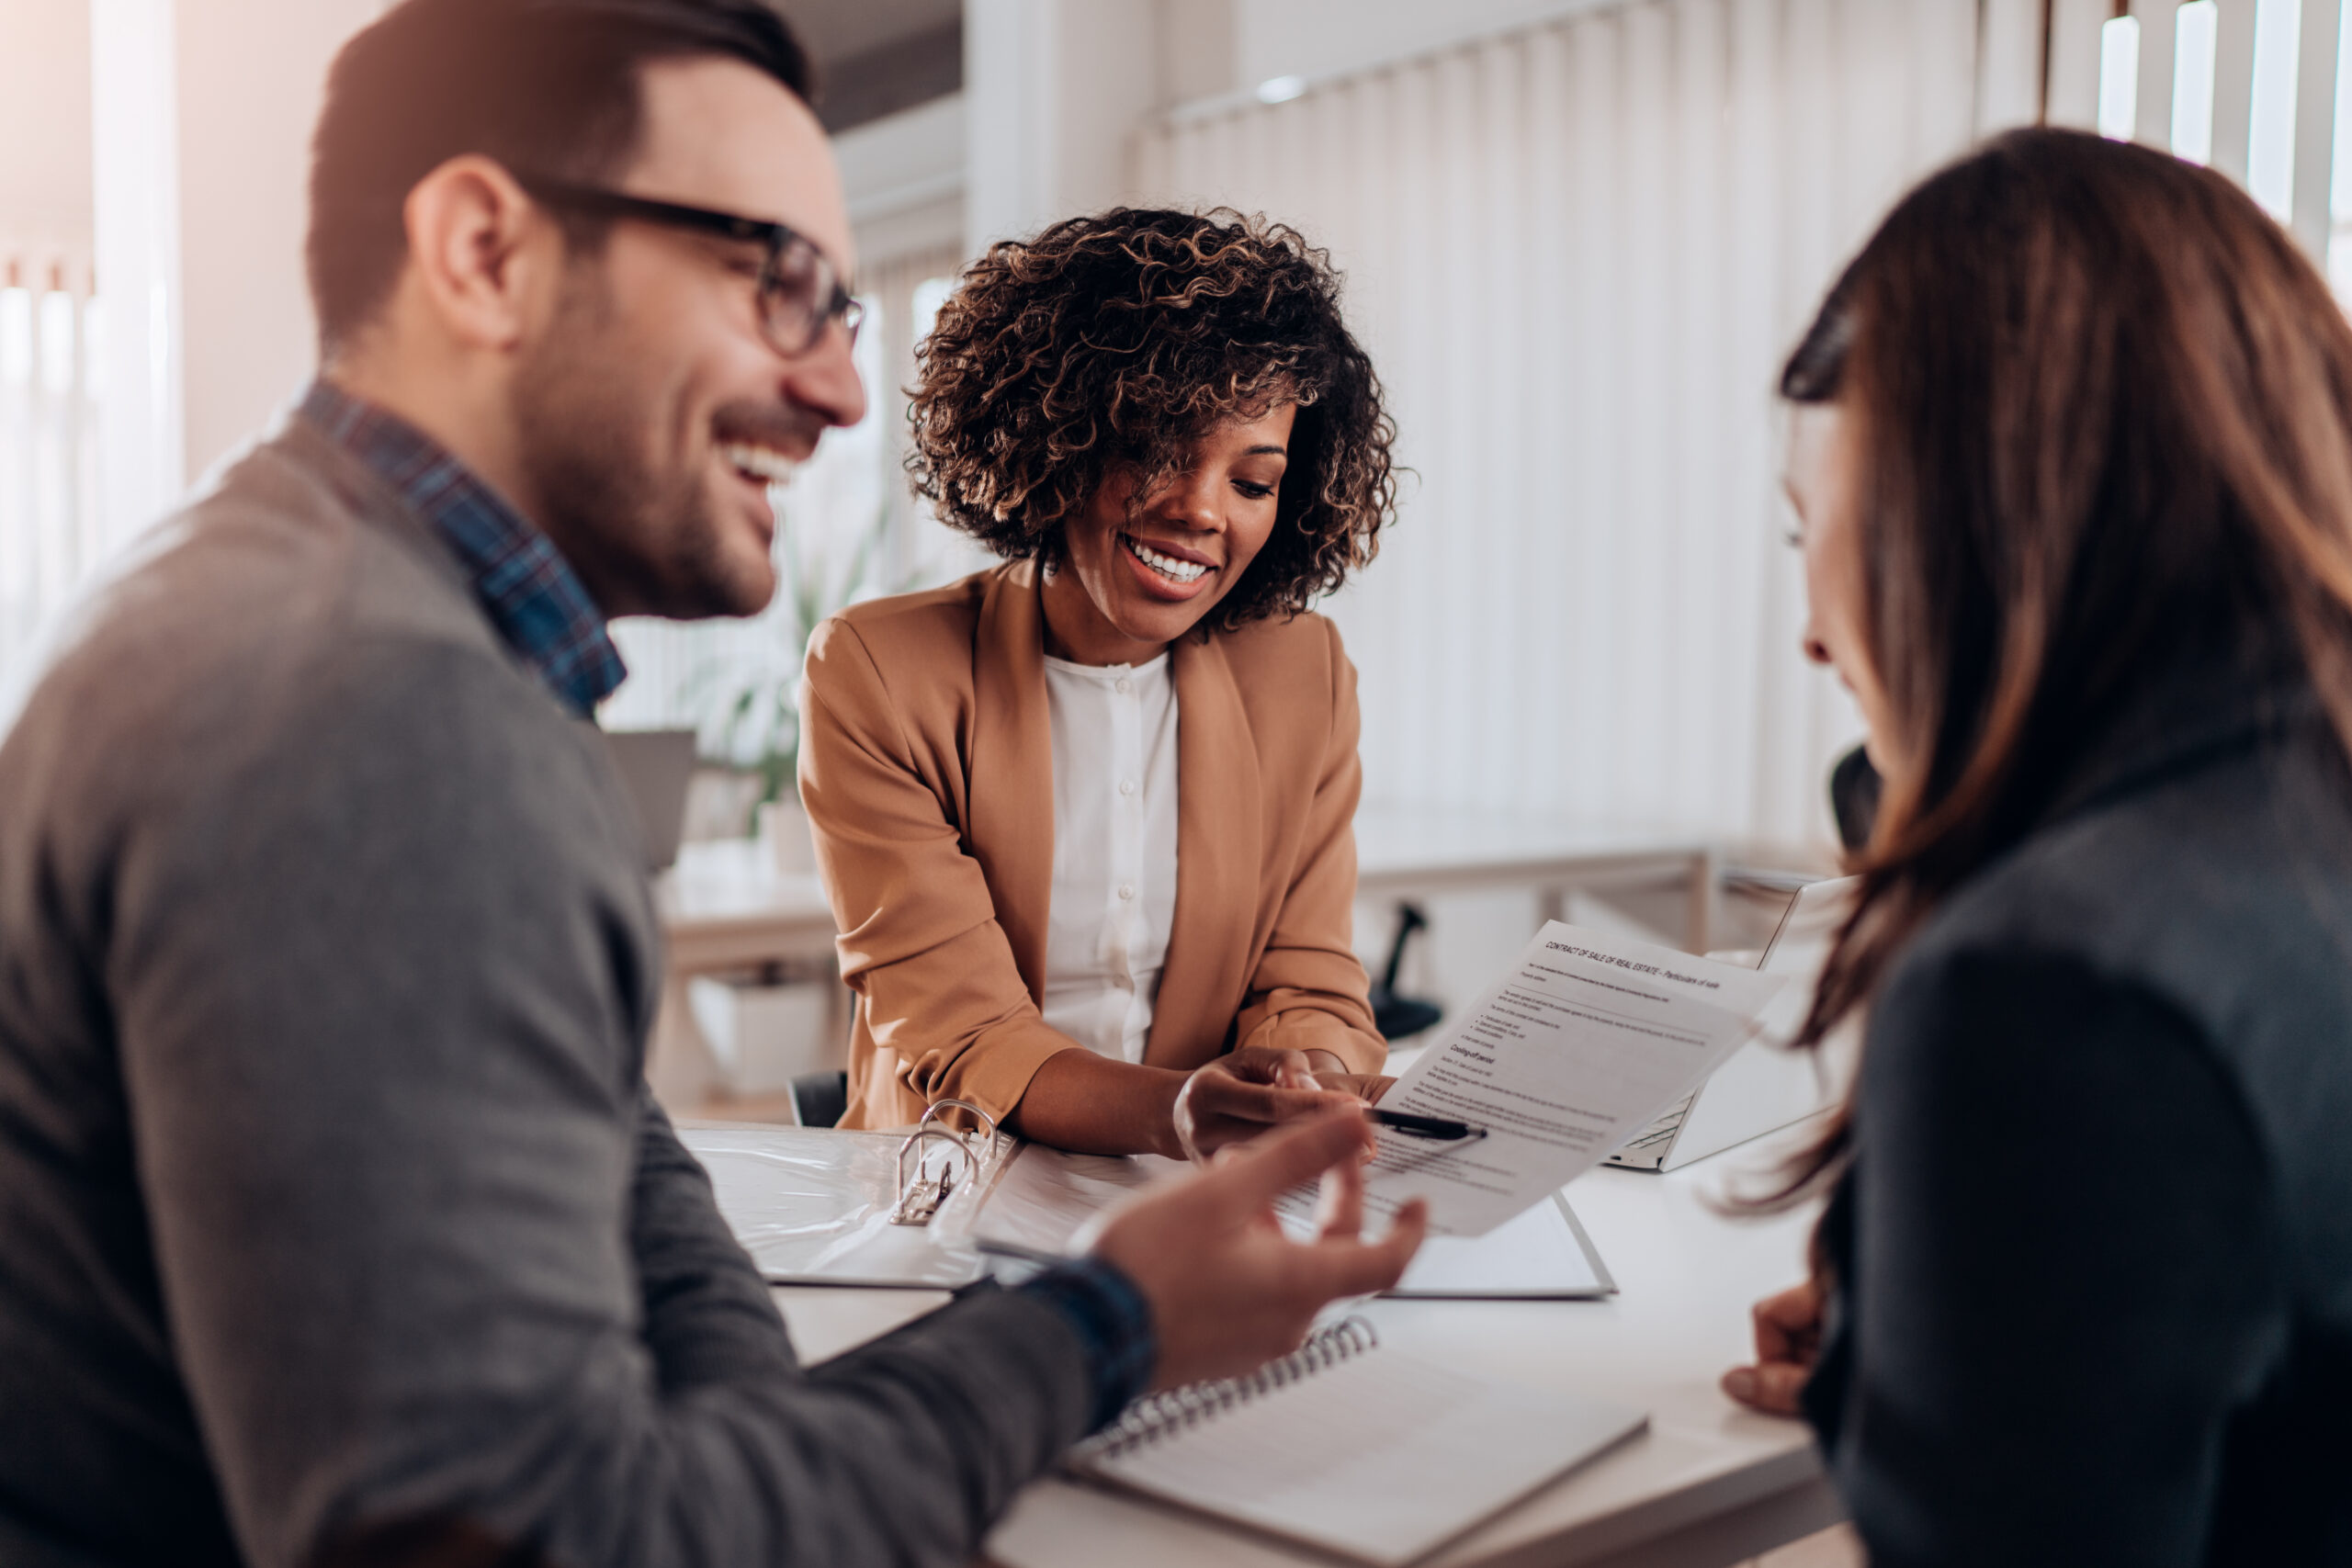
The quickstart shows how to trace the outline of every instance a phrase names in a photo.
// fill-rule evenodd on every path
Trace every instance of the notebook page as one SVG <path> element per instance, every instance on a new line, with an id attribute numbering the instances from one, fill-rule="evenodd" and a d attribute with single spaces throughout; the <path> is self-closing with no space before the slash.
<path id="1" fill-rule="evenodd" d="M 1093 1473 L 1156 1495 L 1385 1565 L 1415 1560 L 1645 1424 L 1631 1410 L 1491 1384 L 1401 1352 L 1379 1350 L 1340 1362 L 1155 1442 L 1089 1464 Z"/>

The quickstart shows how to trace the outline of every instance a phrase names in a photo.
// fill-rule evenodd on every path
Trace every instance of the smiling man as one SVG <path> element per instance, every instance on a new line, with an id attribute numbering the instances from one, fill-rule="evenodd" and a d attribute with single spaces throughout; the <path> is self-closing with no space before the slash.
<path id="1" fill-rule="evenodd" d="M 953 1562 L 967 1560 L 1011 1493 L 1143 1388 L 1240 1370 L 1293 1346 L 1329 1298 L 1394 1282 L 1419 1233 L 1355 1238 L 1361 1117 L 1329 1116 L 1125 1213 L 1088 1258 L 1013 1292 L 979 1291 L 879 1343 L 804 1371 L 767 1293 L 641 1079 L 662 964 L 631 817 L 588 716 L 622 676 L 607 617 L 748 613 L 774 592 L 767 487 L 864 408 L 852 362 L 851 236 L 797 47 L 757 0 L 408 0 L 355 39 L 336 62 L 315 144 L 310 267 L 325 355 L 295 414 L 162 531 L 91 608 L 0 748 L 0 1554 L 12 1568 L 114 1564 Z M 1267 1212 L 1278 1191 L 1336 1167 L 1333 1225 L 1314 1244 L 1285 1242 Z"/>

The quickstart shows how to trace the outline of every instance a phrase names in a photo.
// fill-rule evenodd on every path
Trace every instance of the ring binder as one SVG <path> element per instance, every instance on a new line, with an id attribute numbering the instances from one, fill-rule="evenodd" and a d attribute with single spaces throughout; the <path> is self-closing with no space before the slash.
<path id="1" fill-rule="evenodd" d="M 969 1102 L 949 1099 L 931 1104 L 915 1129 L 899 1146 L 895 1166 L 896 1200 L 889 1215 L 891 1224 L 926 1226 L 956 1190 L 968 1184 L 999 1157 L 1011 1140 L 989 1112 Z M 973 1141 L 981 1132 L 964 1133 L 946 1123 L 944 1113 L 955 1110 L 967 1112 L 983 1125 L 987 1141 L 983 1148 L 975 1149 Z M 936 1144 L 943 1155 L 934 1176 L 929 1163 L 929 1149 Z M 913 1172 L 909 1172 L 907 1156 L 915 1153 Z"/>
<path id="2" fill-rule="evenodd" d="M 1379 1341 L 1374 1325 L 1363 1316 L 1351 1316 L 1317 1331 L 1298 1349 L 1242 1376 L 1190 1384 L 1137 1399 L 1111 1426 L 1072 1449 L 1069 1458 L 1072 1464 L 1124 1456 L 1375 1348 Z"/>

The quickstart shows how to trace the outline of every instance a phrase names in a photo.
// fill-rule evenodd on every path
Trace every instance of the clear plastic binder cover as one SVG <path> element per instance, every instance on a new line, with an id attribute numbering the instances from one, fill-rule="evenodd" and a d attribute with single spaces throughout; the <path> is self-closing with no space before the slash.
<path id="1" fill-rule="evenodd" d="M 979 1191 L 958 1192 L 931 1226 L 893 1225 L 888 1217 L 896 1194 L 896 1157 L 905 1134 L 786 1127 L 682 1127 L 679 1136 L 709 1173 L 721 1214 L 770 1282 L 951 1289 L 980 1277 L 983 1261 L 969 1244 L 967 1205 L 975 1206 Z"/>
<path id="2" fill-rule="evenodd" d="M 1611 1294 L 1616 1287 L 1564 1198 L 1555 1193 L 1481 1238 L 1431 1236 L 1390 1295 L 1466 1299 L 1571 1299 Z M 1155 1179 L 1189 1169 L 1183 1164 L 1153 1156 L 1120 1157 L 1073 1155 L 1026 1145 L 989 1194 L 973 1228 L 978 1238 L 1027 1251 L 1058 1255 L 1069 1250 L 1078 1231 L 1093 1215 Z M 1311 1217 L 1284 1214 L 1284 1227 L 1301 1239 L 1314 1232 Z"/>

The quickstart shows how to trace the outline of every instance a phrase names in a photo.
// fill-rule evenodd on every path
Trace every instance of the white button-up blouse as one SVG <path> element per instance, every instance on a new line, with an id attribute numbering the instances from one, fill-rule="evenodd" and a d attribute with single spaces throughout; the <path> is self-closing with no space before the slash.
<path id="1" fill-rule="evenodd" d="M 1176 891 L 1178 818 L 1178 708 L 1166 654 L 1140 666 L 1085 666 L 1049 657 L 1045 660 L 1052 733 L 1054 788 L 1054 864 L 1046 955 L 1043 1013 L 1046 1024 L 1103 1055 L 1140 1063 L 1148 1035 L 1173 919 Z"/>

